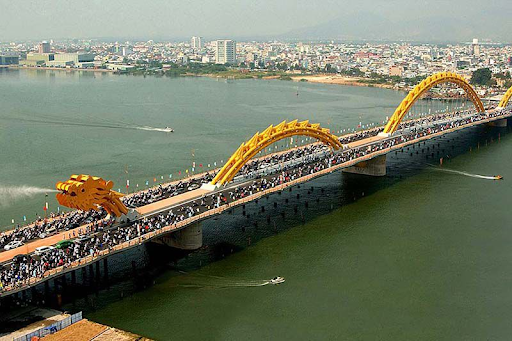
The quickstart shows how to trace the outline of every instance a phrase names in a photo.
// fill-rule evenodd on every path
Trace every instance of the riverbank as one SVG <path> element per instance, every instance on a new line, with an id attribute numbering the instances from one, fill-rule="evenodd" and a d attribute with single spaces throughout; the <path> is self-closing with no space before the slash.
<path id="1" fill-rule="evenodd" d="M 12 65 L 7 67 L 10 69 L 29 70 L 42 70 L 61 71 L 65 71 L 69 72 L 76 71 L 96 72 L 103 73 L 112 73 L 115 71 L 113 70 L 102 69 L 86 68 L 66 68 L 39 66 L 41 67 L 31 66 L 20 66 Z"/>
<path id="2" fill-rule="evenodd" d="M 305 81 L 312 83 L 331 84 L 350 86 L 371 87 L 376 87 L 380 88 L 389 89 L 400 90 L 390 84 L 373 84 L 365 82 L 367 79 L 359 77 L 353 77 L 338 75 L 314 74 L 312 75 L 307 75 L 291 76 L 291 79 L 296 82 Z"/>
<path id="3" fill-rule="evenodd" d="M 372 87 L 406 91 L 403 89 L 397 89 L 394 85 L 388 84 L 381 84 L 369 83 L 366 78 L 345 76 L 334 74 L 311 74 L 305 75 L 301 74 L 297 75 L 284 72 L 245 72 L 229 70 L 220 72 L 199 74 L 195 73 L 182 73 L 173 77 L 204 77 L 231 80 L 246 79 L 281 80 L 288 81 L 317 83 L 324 84 L 332 84 L 349 86 Z M 8 69 L 15 69 L 61 71 L 71 72 L 76 71 L 94 72 L 105 73 L 114 73 L 115 70 L 83 68 L 69 68 L 47 67 L 23 66 L 9 66 Z M 157 75 L 152 73 L 142 73 L 145 75 Z M 141 75 L 138 73 L 133 73 L 133 75 Z"/>

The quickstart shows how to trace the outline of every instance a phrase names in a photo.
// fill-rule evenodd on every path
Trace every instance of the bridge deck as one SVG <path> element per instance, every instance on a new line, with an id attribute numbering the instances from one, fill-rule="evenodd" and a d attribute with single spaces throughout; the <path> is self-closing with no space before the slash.
<path id="1" fill-rule="evenodd" d="M 367 154 L 363 156 L 302 177 L 267 190 L 259 192 L 247 197 L 200 214 L 184 220 L 176 224 L 149 233 L 143 236 L 116 246 L 111 250 L 105 250 L 94 256 L 89 256 L 67 268 L 58 268 L 49 271 L 49 275 L 42 279 L 35 279 L 27 286 L 18 288 L 5 292 L 0 292 L 0 297 L 14 293 L 66 272 L 82 267 L 114 253 L 120 252 L 126 249 L 160 236 L 183 228 L 194 222 L 202 220 L 221 213 L 230 208 L 256 199 L 263 196 L 312 179 L 332 172 L 340 169 L 349 167 L 359 163 L 407 146 L 470 127 L 510 117 L 512 114 L 508 114 L 478 121 L 448 129 L 412 140 L 394 145 L 388 148 Z M 168 209 L 173 206 L 199 198 L 210 191 L 202 189 L 197 189 L 180 195 L 141 207 L 137 210 L 143 214 L 151 214 Z M 66 237 L 69 233 L 75 231 L 80 228 L 77 228 L 72 230 L 50 237 L 33 242 L 12 251 L 21 250 L 19 253 L 24 253 L 26 246 L 28 250 L 32 250 L 39 246 L 46 245 L 52 245 Z M 375 136 L 349 144 L 350 149 L 360 146 L 377 142 L 387 137 Z M 2 256 L 8 252 L 4 252 L 0 254 L 1 259 L 5 258 L 10 259 L 9 256 Z M 10 253 L 11 258 L 16 254 Z"/>
<path id="2" fill-rule="evenodd" d="M 79 236 L 79 230 L 84 230 L 91 224 L 87 224 L 73 229 L 50 236 L 42 239 L 38 239 L 15 249 L 10 250 L 6 251 L 0 253 L 0 263 L 10 261 L 14 257 L 18 255 L 24 254 L 28 254 L 34 252 L 37 247 L 45 246 L 54 245 L 60 241 L 73 238 Z"/>
<path id="3" fill-rule="evenodd" d="M 379 135 L 375 136 L 364 139 L 358 141 L 352 142 L 348 144 L 348 147 L 352 149 L 360 146 L 377 142 L 381 140 L 386 139 L 386 137 L 378 136 Z"/>
<path id="4" fill-rule="evenodd" d="M 211 191 L 200 188 L 195 190 L 194 190 L 178 195 L 162 200 L 137 208 L 136 210 L 140 215 L 145 215 L 164 210 L 181 203 L 187 202 L 187 201 L 199 198 Z"/>

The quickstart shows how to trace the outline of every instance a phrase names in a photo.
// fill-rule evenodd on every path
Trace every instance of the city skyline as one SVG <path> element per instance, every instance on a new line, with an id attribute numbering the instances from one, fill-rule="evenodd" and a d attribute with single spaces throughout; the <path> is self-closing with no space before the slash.
<path id="1" fill-rule="evenodd" d="M 84 38 L 91 39 L 186 40 L 195 34 L 206 39 L 265 40 L 273 39 L 286 40 L 348 40 L 451 42 L 468 41 L 474 37 L 507 43 L 511 41 L 508 35 L 512 25 L 507 19 L 512 10 L 502 0 L 489 3 L 456 0 L 449 3 L 445 1 L 426 1 L 412 4 L 403 0 L 393 0 L 385 3 L 323 0 L 312 2 L 287 0 L 275 3 L 266 0 L 256 3 L 224 0 L 219 3 L 195 2 L 190 4 L 174 1 L 156 1 L 146 4 L 115 1 L 104 3 L 96 1 L 78 11 L 70 2 L 55 0 L 51 7 L 24 0 L 15 4 L 3 3 L 0 21 L 5 24 L 0 36 L 0 41 Z M 493 18 L 492 23 L 487 22 L 489 18 Z M 33 27 L 39 28 L 34 33 Z"/>

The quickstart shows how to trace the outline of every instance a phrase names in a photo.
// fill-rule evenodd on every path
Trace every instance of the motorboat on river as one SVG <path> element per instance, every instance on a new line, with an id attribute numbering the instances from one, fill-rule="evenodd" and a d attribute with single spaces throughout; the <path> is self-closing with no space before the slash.
<path id="1" fill-rule="evenodd" d="M 285 282 L 285 279 L 282 277 L 279 276 L 272 278 L 270 281 L 271 284 L 276 285 L 280 284 Z"/>

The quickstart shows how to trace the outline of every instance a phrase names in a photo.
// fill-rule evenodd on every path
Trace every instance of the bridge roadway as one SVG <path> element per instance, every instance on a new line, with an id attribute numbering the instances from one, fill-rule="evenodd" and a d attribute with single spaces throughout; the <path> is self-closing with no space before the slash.
<path id="1" fill-rule="evenodd" d="M 67 267 L 60 267 L 47 271 L 43 278 L 32 278 L 21 286 L 14 288 L 5 288 L 0 293 L 0 297 L 7 296 L 31 287 L 50 279 L 94 263 L 109 256 L 126 250 L 169 233 L 183 229 L 192 224 L 219 214 L 234 207 L 239 206 L 270 194 L 344 168 L 353 166 L 361 162 L 369 160 L 420 142 L 474 126 L 508 118 L 512 116 L 512 112 L 504 111 L 498 116 L 492 117 L 441 131 L 400 143 L 394 144 L 387 148 L 375 151 L 339 164 L 335 164 L 312 174 L 308 174 L 301 177 L 253 194 L 232 202 L 228 194 L 237 187 L 243 187 L 254 182 L 253 178 L 233 182 L 226 186 L 213 190 L 201 188 L 136 208 L 141 215 L 140 219 L 153 216 L 173 210 L 178 209 L 206 196 L 222 194 L 228 200 L 218 208 L 206 210 L 202 206 L 198 214 L 179 222 L 148 233 L 108 249 L 104 249 L 96 254 L 84 257 Z M 84 229 L 85 225 L 47 238 L 37 240 L 13 250 L 0 253 L 0 264 L 7 262 L 17 254 L 31 254 L 37 246 L 52 245 L 61 240 L 66 239 L 69 234 L 80 229 Z M 344 153 L 353 150 L 364 151 L 368 148 L 386 141 L 396 140 L 411 129 L 404 129 L 391 136 L 374 136 L 350 143 L 343 149 Z M 458 116 L 453 119 L 437 121 L 421 126 L 424 128 L 454 121 L 475 115 L 471 114 L 462 117 Z M 274 171 L 269 175 L 260 174 L 267 170 L 259 170 L 257 174 L 252 174 L 266 179 L 276 175 Z M 325 157 L 325 150 L 315 153 Z M 113 229 L 120 226 L 116 224 L 108 228 Z M 493 110 L 488 113 L 496 112 Z M 104 233 L 106 230 L 97 234 Z"/>

